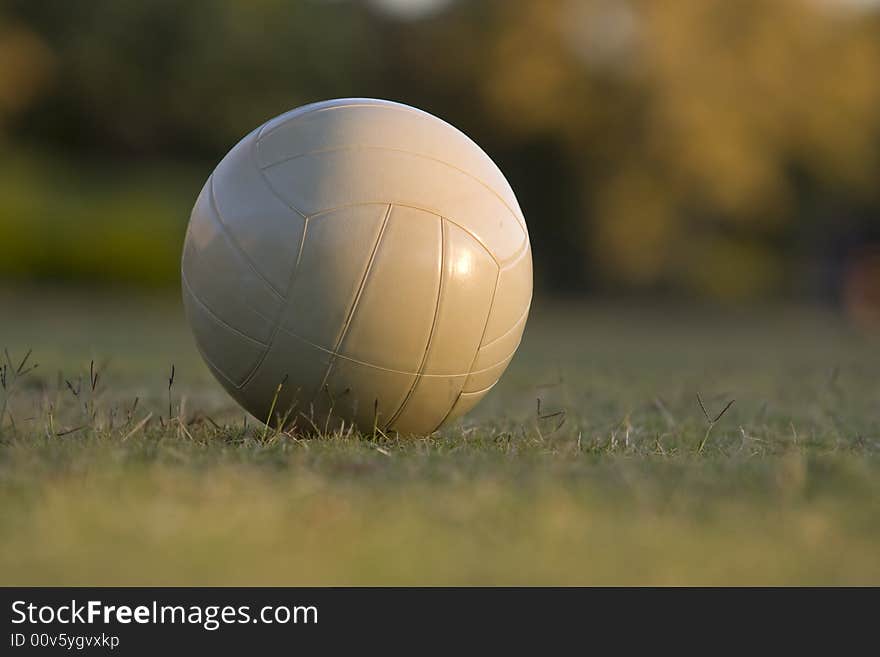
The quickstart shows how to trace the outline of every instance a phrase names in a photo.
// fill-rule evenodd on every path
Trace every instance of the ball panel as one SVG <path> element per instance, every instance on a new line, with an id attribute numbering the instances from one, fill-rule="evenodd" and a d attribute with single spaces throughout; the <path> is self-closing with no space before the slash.
<path id="1" fill-rule="evenodd" d="M 512 352 L 507 358 L 500 362 L 484 368 L 474 370 L 468 377 L 463 388 L 463 392 L 474 392 L 485 391 L 495 385 L 513 358 Z"/>
<path id="2" fill-rule="evenodd" d="M 353 359 L 387 368 L 417 373 L 425 356 L 432 330 L 440 287 L 442 240 L 440 218 L 427 212 L 410 208 L 392 207 L 385 227 L 347 331 L 338 352 Z"/>
<path id="3" fill-rule="evenodd" d="M 499 274 L 498 284 L 492 309 L 484 338 L 484 344 L 488 344 L 504 335 L 522 319 L 523 314 L 529 307 L 532 295 L 532 265 L 530 249 L 526 249 L 518 258 L 504 267 Z"/>
<path id="4" fill-rule="evenodd" d="M 389 206 L 385 205 L 364 205 L 340 209 L 309 220 L 300 260 L 291 287 L 281 324 L 285 329 L 307 341 L 333 351 L 337 349 L 344 328 L 371 261 L 372 254 L 385 222 Z"/>
<path id="5" fill-rule="evenodd" d="M 182 263 L 182 283 L 215 315 L 237 330 L 260 341 L 267 342 L 282 302 L 243 258 L 230 244 L 203 192 L 194 206 L 184 247 Z"/>
<path id="6" fill-rule="evenodd" d="M 459 227 L 444 220 L 442 292 L 430 346 L 422 372 L 429 374 L 457 375 L 468 372 L 484 331 L 498 272 L 495 262 L 473 237 Z"/>
<path id="7" fill-rule="evenodd" d="M 448 425 L 467 413 L 475 407 L 485 396 L 491 388 L 485 390 L 474 392 L 462 392 L 459 396 L 457 400 L 443 420 L 440 426 Z"/>
<path id="8" fill-rule="evenodd" d="M 258 139 L 269 136 L 279 128 L 297 118 L 315 111 L 323 111 L 335 108 L 365 105 L 376 105 L 397 104 L 387 100 L 355 97 L 356 98 L 338 98 L 315 102 L 295 108 L 270 119 L 263 124 L 258 130 Z M 415 111 L 420 111 L 415 108 L 411 108 Z"/>
<path id="9" fill-rule="evenodd" d="M 185 311 L 199 348 L 203 356 L 232 385 L 237 386 L 246 380 L 262 357 L 267 347 L 261 343 L 233 328 L 211 313 L 193 294 L 188 287 L 184 286 L 183 295 Z"/>
<path id="10" fill-rule="evenodd" d="M 417 154 L 377 149 L 358 149 L 318 153 L 278 163 L 263 170 L 271 185 L 293 204 L 310 215 L 332 208 L 368 202 L 392 202 L 396 205 L 421 208 L 447 218 L 470 232 L 499 260 L 504 260 L 521 251 L 527 237 L 518 219 L 495 193 L 473 178 L 443 163 L 425 158 Z"/>
<path id="11" fill-rule="evenodd" d="M 297 414 L 301 411 L 309 412 L 310 403 L 319 396 L 319 386 L 331 362 L 332 358 L 330 354 L 313 346 L 286 332 L 282 329 L 276 333 L 273 342 L 261 364 L 241 389 L 233 395 L 249 412 L 262 421 L 267 419 L 272 400 L 280 383 L 285 381 L 276 403 L 276 408 L 283 416 L 292 406 Z"/>
<path id="12" fill-rule="evenodd" d="M 428 434 L 436 429 L 456 401 L 464 385 L 467 375 L 458 376 L 420 376 L 413 390 L 405 404 L 391 424 L 391 428 L 403 434 Z"/>
<path id="13" fill-rule="evenodd" d="M 331 366 L 326 387 L 333 404 L 335 414 L 354 421 L 363 431 L 369 432 L 372 428 L 375 419 L 379 428 L 385 428 L 400 408 L 412 387 L 417 375 L 383 369 L 341 358 L 336 358 Z"/>
<path id="14" fill-rule="evenodd" d="M 271 190 L 254 160 L 253 153 L 256 130 L 238 143 L 223 159 L 212 174 L 212 194 L 217 214 L 239 247 L 247 256 L 262 275 L 283 295 L 290 279 L 295 261 L 290 255 L 298 252 L 304 228 L 304 218 L 289 206 Z"/>
<path id="15" fill-rule="evenodd" d="M 490 342 L 486 342 L 480 347 L 472 367 L 473 371 L 478 371 L 499 363 L 510 357 L 517 349 L 520 343 L 528 315 L 528 307 L 518 321 L 507 332 Z"/>
<path id="16" fill-rule="evenodd" d="M 447 163 L 481 181 L 499 195 L 524 224 L 517 201 L 504 176 L 484 151 L 462 132 L 438 118 L 409 106 L 385 101 L 365 101 L 361 99 L 347 99 L 330 103 L 312 105 L 309 111 L 299 112 L 282 121 L 274 121 L 264 129 L 259 138 L 258 155 L 260 166 L 270 166 L 281 161 L 318 151 L 371 147 L 411 152 Z"/>

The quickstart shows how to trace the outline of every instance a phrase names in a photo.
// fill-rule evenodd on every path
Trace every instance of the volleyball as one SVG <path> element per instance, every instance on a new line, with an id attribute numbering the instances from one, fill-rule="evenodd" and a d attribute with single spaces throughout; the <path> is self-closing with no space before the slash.
<path id="1" fill-rule="evenodd" d="M 182 257 L 182 286 L 185 311 L 199 351 L 216 379 L 240 405 L 262 422 L 320 428 L 342 422 L 366 432 L 377 430 L 426 435 L 472 409 L 498 382 L 520 343 L 532 299 L 532 261 L 526 222 L 509 183 L 488 155 L 461 131 L 429 113 L 391 101 L 358 98 L 331 100 L 301 107 L 266 122 L 242 139 L 219 163 L 202 188 L 191 214 Z"/>

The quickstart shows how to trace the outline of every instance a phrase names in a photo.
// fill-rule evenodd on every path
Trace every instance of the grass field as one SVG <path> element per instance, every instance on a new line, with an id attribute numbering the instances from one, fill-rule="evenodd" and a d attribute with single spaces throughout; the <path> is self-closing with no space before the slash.
<path id="1" fill-rule="evenodd" d="M 5 408 L 0 437 L 0 584 L 270 585 L 355 584 L 880 584 L 880 339 L 854 332 L 823 312 L 793 309 L 731 312 L 537 304 L 518 355 L 501 382 L 471 416 L 431 437 L 333 436 L 310 438 L 268 431 L 236 408 L 201 365 L 174 299 L 24 290 L 0 294 L 0 347 L 8 347 L 11 362 L 0 397 Z M 29 349 L 38 368 L 17 377 L 13 373 Z M 699 392 L 712 419 L 735 398 L 735 403 L 712 425 L 696 401 Z M 89 369 L 93 359 L 98 378 L 93 390 Z M 169 396 L 168 380 L 172 363 L 176 377 Z"/>

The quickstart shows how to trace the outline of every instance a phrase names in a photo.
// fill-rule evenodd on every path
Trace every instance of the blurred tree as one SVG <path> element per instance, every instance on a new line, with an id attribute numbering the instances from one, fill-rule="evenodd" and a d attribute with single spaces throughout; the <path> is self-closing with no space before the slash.
<path id="1" fill-rule="evenodd" d="M 57 55 L 59 70 L 53 94 L 34 110 L 23 131 L 55 144 L 139 154 L 202 154 L 229 146 L 251 128 L 282 110 L 307 102 L 331 88 L 359 89 L 371 77 L 373 61 L 361 53 L 371 45 L 360 13 L 340 3 L 314 2 L 205 0 L 197 3 L 181 3 L 174 0 L 92 0 L 86 3 L 72 3 L 65 0 L 12 0 L 13 15 L 39 32 Z"/>
<path id="2" fill-rule="evenodd" d="M 38 35 L 22 23 L 8 20 L 0 12 L 0 130 L 7 126 L 19 114 L 25 111 L 47 85 L 55 63 L 50 50 Z"/>
<path id="3" fill-rule="evenodd" d="M 714 295 L 746 295 L 773 286 L 779 272 L 773 240 L 787 222 L 798 221 L 799 200 L 795 170 L 832 194 L 876 198 L 880 124 L 880 25 L 876 15 L 843 10 L 832 3 L 813 0 L 742 0 L 676 0 L 672 2 L 589 0 L 550 0 L 546 2 L 524 2 L 504 12 L 486 88 L 488 103 L 516 135 L 552 134 L 573 152 L 590 179 L 583 182 L 585 218 L 579 222 L 590 233 L 593 259 L 602 275 L 634 285 L 664 282 L 686 283 Z"/>

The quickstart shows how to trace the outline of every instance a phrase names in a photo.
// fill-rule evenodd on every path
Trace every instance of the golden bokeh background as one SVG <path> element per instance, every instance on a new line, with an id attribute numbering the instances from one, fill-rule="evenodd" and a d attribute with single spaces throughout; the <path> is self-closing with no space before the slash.
<path id="1" fill-rule="evenodd" d="M 873 0 L 339 0 L 207 0 L 203 2 L 108 0 L 74 3 L 57 0 L 10 0 L 0 10 L 0 274 L 4 281 L 74 281 L 90 284 L 175 288 L 182 235 L 195 192 L 220 156 L 255 125 L 296 105 L 336 96 L 379 96 L 419 106 L 463 128 L 497 160 L 518 194 L 533 235 L 538 293 L 678 297 L 724 301 L 796 299 L 836 304 L 858 320 L 874 323 L 880 305 L 880 3 Z"/>

